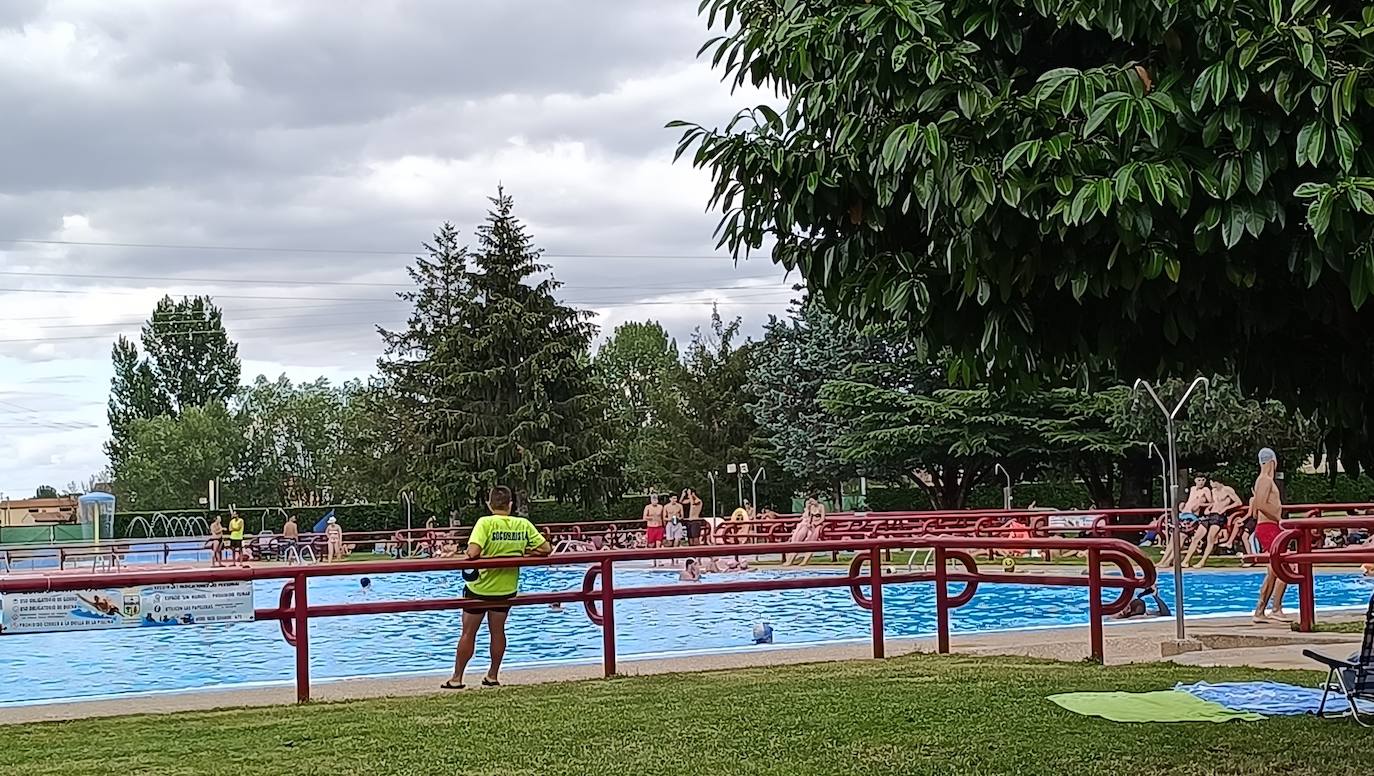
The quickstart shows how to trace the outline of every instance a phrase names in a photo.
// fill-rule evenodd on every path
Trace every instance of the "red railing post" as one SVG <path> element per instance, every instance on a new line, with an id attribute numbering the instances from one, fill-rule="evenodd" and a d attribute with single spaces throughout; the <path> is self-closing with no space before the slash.
<path id="1" fill-rule="evenodd" d="M 603 634 L 603 657 L 604 673 L 607 678 L 614 676 L 616 672 L 616 658 L 613 579 L 613 561 L 606 559 L 601 562 L 601 610 Z"/>
<path id="2" fill-rule="evenodd" d="M 309 622 L 308 611 L 307 578 L 305 574 L 298 574 L 294 579 L 293 602 L 293 611 L 296 658 L 296 686 L 298 703 L 308 703 L 310 699 L 309 640 Z"/>
<path id="3" fill-rule="evenodd" d="M 1313 565 L 1309 562 L 1302 562 L 1297 565 L 1300 578 L 1298 586 L 1299 598 L 1299 631 L 1304 632 L 1310 632 L 1314 630 L 1315 624 L 1315 581 Z M 1298 546 L 1299 553 L 1304 555 L 1312 551 L 1311 530 L 1304 528 L 1299 531 Z M 1278 601 L 1273 605 L 1281 606 L 1282 602 Z"/>
<path id="4" fill-rule="evenodd" d="M 1094 547 L 1088 549 L 1089 602 L 1090 624 L 1091 658 L 1094 662 L 1103 663 L 1105 655 L 1104 640 L 1104 627 L 1102 610 L 1101 587 L 1100 550 Z"/>
<path id="5" fill-rule="evenodd" d="M 870 551 L 869 563 L 871 611 L 872 624 L 873 656 L 877 660 L 885 657 L 885 650 L 882 587 L 881 564 L 881 552 L 876 543 Z"/>
<path id="6" fill-rule="evenodd" d="M 945 549 L 937 546 L 934 550 L 934 563 L 937 627 L 937 652 L 941 654 L 948 654 L 950 650 L 949 611 Z"/>

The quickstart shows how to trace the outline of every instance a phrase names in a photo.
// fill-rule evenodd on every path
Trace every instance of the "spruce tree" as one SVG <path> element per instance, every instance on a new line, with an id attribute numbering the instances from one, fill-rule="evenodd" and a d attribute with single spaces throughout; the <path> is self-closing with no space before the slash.
<path id="1" fill-rule="evenodd" d="M 560 304 L 553 293 L 561 284 L 553 279 L 526 229 L 513 215 L 513 200 L 499 190 L 485 224 L 478 228 L 470 282 L 475 301 L 472 320 L 456 344 L 462 356 L 463 370 L 450 375 L 457 392 L 454 417 L 462 434 L 446 453 L 454 456 L 483 485 L 508 484 L 524 497 L 545 496 L 589 502 L 619 488 L 618 466 L 611 451 L 605 400 L 587 355 L 597 330 L 586 312 Z"/>
<path id="2" fill-rule="evenodd" d="M 368 452 L 382 468 L 395 468 L 397 476 L 427 504 L 435 508 L 474 503 L 476 482 L 470 469 L 451 452 L 464 432 L 459 419 L 464 399 L 462 384 L 457 379 L 470 368 L 468 329 L 477 315 L 468 263 L 468 251 L 459 241 L 457 227 L 446 222 L 425 247 L 427 256 L 417 257 L 409 273 L 417 288 L 397 295 L 414 306 L 404 331 L 379 330 L 386 349 L 377 364 L 383 379 L 373 389 L 365 406 L 376 422 L 361 425 L 390 431 L 378 440 L 383 446 Z"/>

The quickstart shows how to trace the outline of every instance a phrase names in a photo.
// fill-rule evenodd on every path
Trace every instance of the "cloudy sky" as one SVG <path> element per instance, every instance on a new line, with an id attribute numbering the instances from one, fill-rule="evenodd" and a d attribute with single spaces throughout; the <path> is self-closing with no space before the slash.
<path id="1" fill-rule="evenodd" d="M 683 342 L 718 301 L 724 314 L 743 316 L 750 331 L 787 304 L 789 283 L 765 260 L 736 263 L 714 251 L 707 176 L 670 160 L 677 135 L 662 125 L 676 118 L 718 123 L 762 96 L 731 93 L 694 55 L 709 34 L 690 0 L 2 0 L 0 9 L 0 347 L 0 494 L 24 498 L 43 482 L 60 487 L 102 469 L 110 344 L 118 333 L 132 334 L 162 294 L 213 293 L 244 359 L 244 374 L 339 379 L 369 374 L 380 348 L 372 326 L 403 321 L 406 308 L 394 299 L 410 256 L 443 219 L 470 234 L 499 183 L 506 187 L 563 282 L 565 299 L 597 311 L 603 328 L 631 319 L 658 318 Z"/>

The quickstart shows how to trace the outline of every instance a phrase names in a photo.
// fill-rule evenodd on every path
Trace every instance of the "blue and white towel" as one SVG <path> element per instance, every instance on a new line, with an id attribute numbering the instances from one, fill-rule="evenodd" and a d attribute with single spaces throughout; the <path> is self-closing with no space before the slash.
<path id="1" fill-rule="evenodd" d="M 1187 685 L 1179 683 L 1175 689 L 1235 711 L 1253 712 L 1269 716 L 1315 714 L 1320 706 L 1323 693 L 1322 689 L 1303 687 L 1268 681 L 1212 684 L 1204 682 Z M 1327 713 L 1337 714 L 1348 708 L 1345 698 L 1334 694 L 1327 702 Z M 1359 710 L 1374 713 L 1374 704 L 1359 700 Z"/>

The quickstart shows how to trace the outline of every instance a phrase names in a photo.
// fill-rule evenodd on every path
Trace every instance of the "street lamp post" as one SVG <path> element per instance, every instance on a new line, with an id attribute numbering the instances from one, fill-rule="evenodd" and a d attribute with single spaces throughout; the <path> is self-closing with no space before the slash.
<path id="1" fill-rule="evenodd" d="M 712 506 L 711 517 L 719 517 L 719 513 L 717 507 L 716 484 L 716 478 L 713 471 L 708 471 L 707 475 L 710 482 L 712 500 Z"/>
<path id="2" fill-rule="evenodd" d="M 1176 637 L 1179 642 L 1186 640 L 1186 627 L 1184 613 L 1184 588 L 1178 519 L 1176 491 L 1178 481 L 1175 424 L 1177 416 L 1198 386 L 1202 385 L 1205 392 L 1209 392 L 1209 380 L 1204 377 L 1197 377 L 1171 411 L 1159 397 L 1153 386 L 1143 379 L 1137 379 L 1132 390 L 1138 400 L 1141 387 L 1146 391 L 1165 417 L 1168 452 L 1168 465 L 1166 489 L 1168 501 L 1167 508 L 1169 516 L 1171 553 L 1173 557 L 1173 568 L 1175 587 Z"/>
<path id="3" fill-rule="evenodd" d="M 405 509 L 407 524 L 407 536 L 409 537 L 412 526 L 412 512 L 413 496 L 407 491 L 401 491 L 400 497 Z"/>
<path id="4" fill-rule="evenodd" d="M 766 481 L 766 469 L 761 467 L 751 478 L 751 497 L 753 506 L 757 510 L 759 507 L 757 496 L 757 482 L 761 476 Z"/>
<path id="5" fill-rule="evenodd" d="M 743 476 L 748 474 L 748 463 L 729 463 L 726 468 L 727 474 L 732 473 L 737 474 L 737 506 L 743 506 L 743 493 L 742 486 Z"/>
<path id="6" fill-rule="evenodd" d="M 1003 494 L 1004 510 L 1009 511 L 1012 507 L 1012 484 L 1010 476 L 1007 470 L 1000 463 L 996 463 L 994 470 L 995 472 L 999 471 L 1004 475 L 1005 481 L 1005 485 L 1003 489 Z"/>

